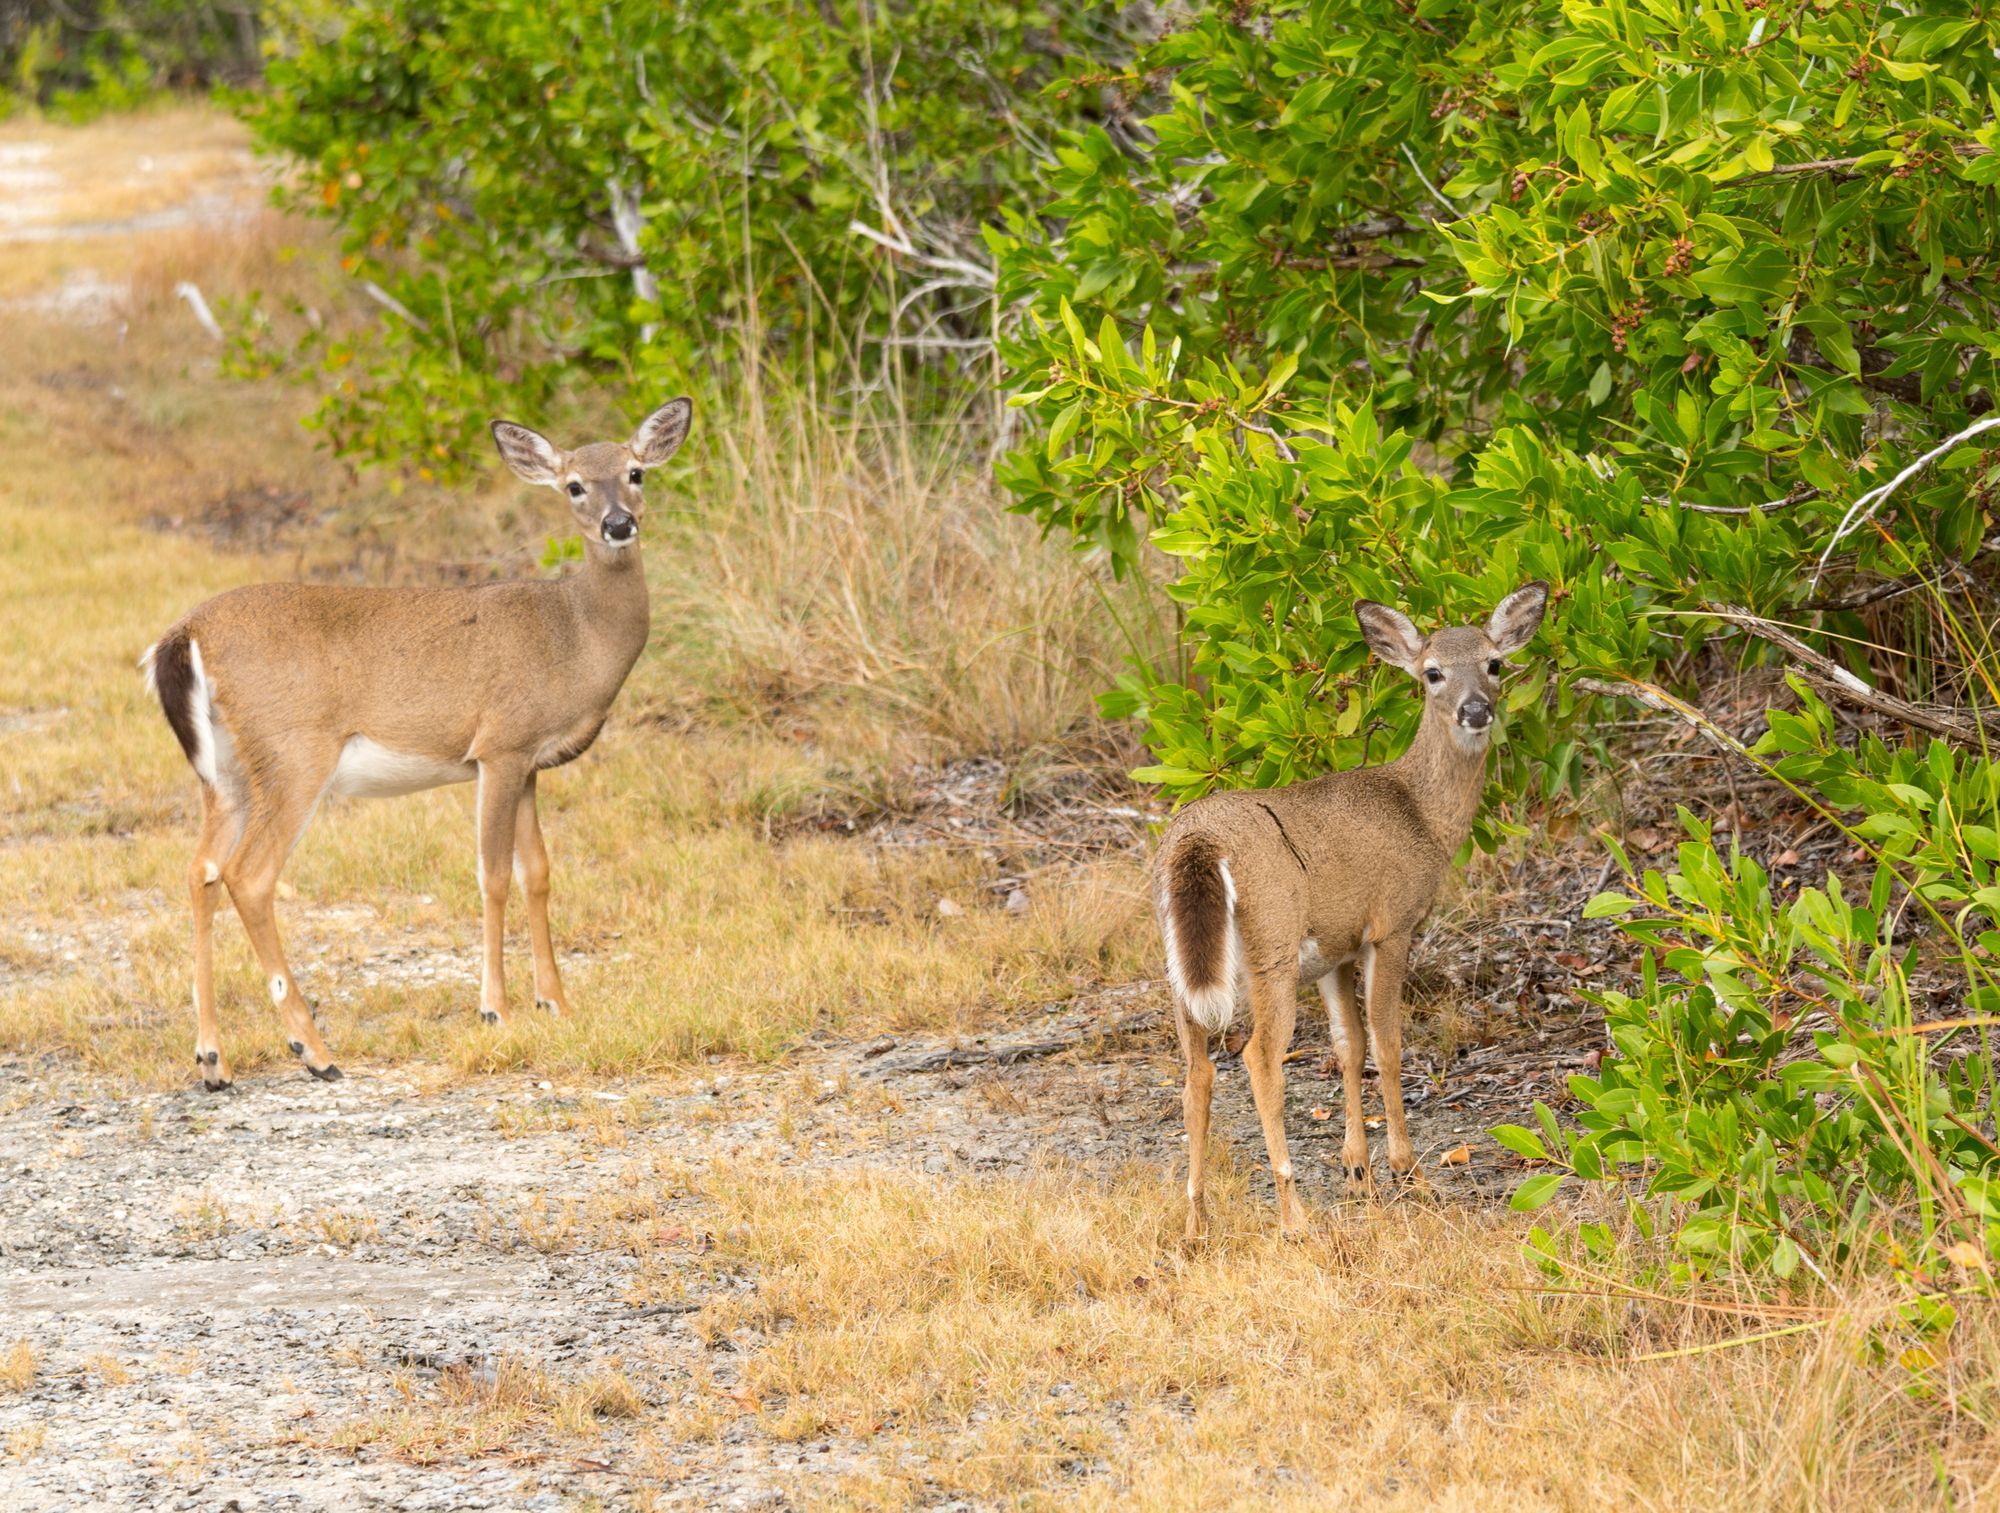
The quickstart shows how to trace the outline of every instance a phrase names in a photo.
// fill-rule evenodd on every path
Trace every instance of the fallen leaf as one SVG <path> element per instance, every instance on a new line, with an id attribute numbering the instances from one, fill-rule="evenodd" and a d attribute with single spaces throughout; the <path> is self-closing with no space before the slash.
<path id="1" fill-rule="evenodd" d="M 1788 848 L 1775 858 L 1772 864 L 1775 867 L 1790 867 L 1798 865 L 1802 859 L 1800 854 L 1796 849 Z"/>
<path id="2" fill-rule="evenodd" d="M 1989 1271 L 1987 1259 L 1973 1242 L 1961 1240 L 1945 1248 L 1943 1253 L 1946 1259 L 1963 1270 Z"/>
<path id="3" fill-rule="evenodd" d="M 1443 1154 L 1439 1161 L 1441 1166 L 1456 1166 L 1469 1164 L 1471 1157 L 1471 1151 L 1469 1145 L 1462 1144 Z"/>
<path id="4" fill-rule="evenodd" d="M 1313 1120 L 1324 1121 L 1331 1119 L 1331 1110 L 1324 1107 L 1315 1107 L 1309 1110 L 1309 1115 Z"/>

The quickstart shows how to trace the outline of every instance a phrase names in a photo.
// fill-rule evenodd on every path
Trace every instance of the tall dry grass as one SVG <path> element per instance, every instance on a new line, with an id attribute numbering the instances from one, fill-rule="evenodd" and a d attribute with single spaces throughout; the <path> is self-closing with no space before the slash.
<path id="1" fill-rule="evenodd" d="M 1096 720 L 1093 701 L 1129 654 L 1152 654 L 1159 627 L 1144 614 L 1154 600 L 1135 585 L 1116 585 L 1100 563 L 1038 537 L 987 477 L 984 428 L 968 418 L 913 421 L 883 395 L 831 414 L 807 392 L 762 382 L 700 415 L 688 482 L 668 503 L 674 522 L 654 530 L 657 622 L 697 689 L 739 718 L 787 717 L 811 710 L 847 725 L 890 729 L 937 754 L 1010 754 L 1080 742 L 1102 752 L 1126 739 Z M 1127 640 L 1126 621 L 1145 627 L 1138 645 Z"/>

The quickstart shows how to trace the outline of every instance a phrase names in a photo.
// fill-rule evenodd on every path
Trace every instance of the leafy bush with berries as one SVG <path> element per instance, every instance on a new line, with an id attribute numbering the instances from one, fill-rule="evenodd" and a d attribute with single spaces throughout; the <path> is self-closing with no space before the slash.
<path id="1" fill-rule="evenodd" d="M 1685 667 L 1719 622 L 1683 613 L 1725 604 L 1857 635 L 1846 588 L 1973 557 L 1990 530 L 1983 454 L 1955 449 L 1872 516 L 1855 504 L 1926 448 L 1991 410 L 1996 376 L 2000 27 L 1980 5 L 1946 0 L 1915 15 L 1844 4 L 1483 4 L 1321 0 L 1213 9 L 1160 39 L 1123 78 L 1134 100 L 1158 99 L 1140 148 L 1095 128 L 1071 136 L 1041 217 L 1015 216 L 1003 249 L 1002 297 L 1028 306 L 1009 347 L 1036 435 L 1006 469 L 1021 510 L 1132 565 L 1147 541 L 1171 556 L 1193 650 L 1188 667 L 1136 668 L 1110 706 L 1148 721 L 1160 780 L 1184 796 L 1219 785 L 1272 783 L 1381 756 L 1407 714 L 1395 677 L 1365 667 L 1345 609 L 1356 596 L 1391 598 L 1430 618 L 1468 618 L 1523 576 L 1557 583 L 1542 665 L 1640 676 Z M 1507 788 L 1576 782 L 1579 702 L 1540 670 L 1514 689 Z"/>

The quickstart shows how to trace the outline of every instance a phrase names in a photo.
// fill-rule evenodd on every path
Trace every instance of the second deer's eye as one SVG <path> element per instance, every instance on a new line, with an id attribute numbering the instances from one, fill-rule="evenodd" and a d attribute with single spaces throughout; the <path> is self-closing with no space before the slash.
<path id="1" fill-rule="evenodd" d="M 1499 659 L 1494 659 L 1489 661 L 1487 670 L 1490 676 L 1497 678 L 1501 676 L 1503 670 L 1502 665 Z"/>
<path id="2" fill-rule="evenodd" d="M 645 474 L 642 469 L 635 467 L 629 472 L 629 482 L 635 486 L 643 485 Z"/>
<path id="3" fill-rule="evenodd" d="M 580 499 L 584 497 L 585 491 L 584 487 L 580 482 L 572 481 L 567 485 L 567 492 L 572 499 Z"/>
<path id="4" fill-rule="evenodd" d="M 1425 678 L 1430 685 L 1435 687 L 1444 681 L 1444 675 L 1440 669 L 1433 667 L 1425 670 Z"/>

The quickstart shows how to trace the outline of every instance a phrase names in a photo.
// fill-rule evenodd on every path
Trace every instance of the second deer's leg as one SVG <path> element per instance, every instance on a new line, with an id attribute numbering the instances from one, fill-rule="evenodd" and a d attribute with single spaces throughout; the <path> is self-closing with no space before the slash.
<path id="1" fill-rule="evenodd" d="M 515 864 L 525 895 L 533 956 L 534 987 L 536 1006 L 563 1016 L 570 1012 L 561 984 L 548 921 L 549 861 L 538 823 L 535 773 L 530 772 L 518 801 L 515 816 L 513 849 Z"/>
<path id="2" fill-rule="evenodd" d="M 478 870 L 483 903 L 483 941 L 480 1018 L 489 1023 L 504 1023 L 508 1018 L 504 974 L 504 922 L 517 819 L 526 780 L 526 768 L 513 763 L 482 761 L 479 765 L 477 813 Z"/>
<path id="3" fill-rule="evenodd" d="M 1402 1029 L 1401 992 L 1411 941 L 1407 935 L 1363 947 L 1366 1009 L 1385 1112 L 1389 1167 L 1397 1176 L 1406 1176 L 1415 1170 L 1416 1160 L 1408 1132 L 1402 1098 L 1400 1056 Z"/>
<path id="4" fill-rule="evenodd" d="M 285 766 L 273 763 L 248 798 L 240 839 L 221 866 L 221 881 L 227 886 L 286 1027 L 290 1049 L 302 1058 L 308 1071 L 321 1080 L 335 1080 L 342 1075 L 320 1035 L 309 1006 L 284 955 L 275 920 L 274 899 L 282 866 L 312 815 L 333 763 L 330 758 L 318 771 L 301 762 Z"/>
<path id="5" fill-rule="evenodd" d="M 1207 1031 L 1189 1017 L 1184 1007 L 1175 1002 L 1175 1021 L 1185 1061 L 1184 1124 L 1188 1148 L 1188 1210 L 1185 1233 L 1188 1240 L 1200 1239 L 1206 1232 L 1205 1172 L 1214 1072 L 1209 1053 Z"/>
<path id="6" fill-rule="evenodd" d="M 205 783 L 201 786 L 202 822 L 199 840 L 189 867 L 188 879 L 193 916 L 193 999 L 197 1022 L 195 1060 L 204 1085 L 213 1092 L 232 1085 L 231 1067 L 221 1052 L 213 973 L 213 921 L 221 889 L 220 866 L 226 852 L 225 835 L 232 828 L 214 790 Z"/>
<path id="7" fill-rule="evenodd" d="M 1284 1126 L 1283 1059 L 1288 1049 L 1296 1015 L 1297 977 L 1295 965 L 1289 970 L 1254 974 L 1251 983 L 1252 1034 L 1242 1054 L 1274 1173 L 1282 1232 L 1290 1236 L 1303 1231 L 1306 1221 L 1288 1151 Z"/>
<path id="8" fill-rule="evenodd" d="M 1372 1187 L 1363 1099 L 1363 1062 L 1366 1040 L 1355 992 L 1355 970 L 1352 961 L 1341 963 L 1319 980 L 1320 991 L 1328 1009 L 1331 1034 L 1341 1066 L 1344 1092 L 1344 1124 L 1343 1161 L 1348 1194 L 1359 1197 Z"/>

